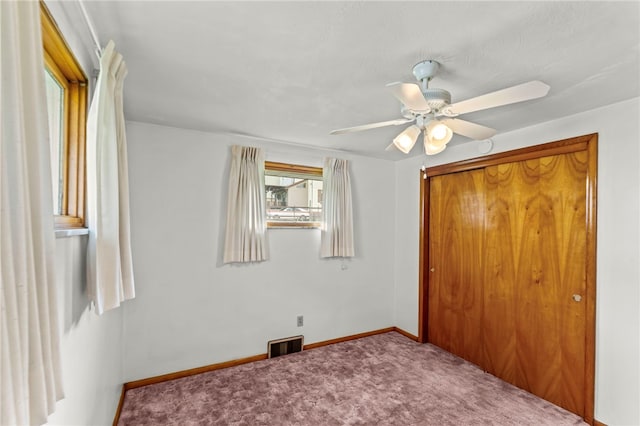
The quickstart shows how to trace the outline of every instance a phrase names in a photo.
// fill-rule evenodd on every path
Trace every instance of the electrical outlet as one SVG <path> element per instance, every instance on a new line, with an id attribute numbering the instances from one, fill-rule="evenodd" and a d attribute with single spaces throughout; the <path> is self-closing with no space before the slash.
<path id="1" fill-rule="evenodd" d="M 297 325 L 298 327 L 302 327 L 304 323 L 303 318 L 303 316 L 301 315 L 299 316 L 297 316 Z"/>

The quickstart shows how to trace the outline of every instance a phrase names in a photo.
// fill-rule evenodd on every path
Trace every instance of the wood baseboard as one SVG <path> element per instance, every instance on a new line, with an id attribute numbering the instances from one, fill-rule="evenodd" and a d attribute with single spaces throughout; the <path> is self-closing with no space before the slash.
<path id="1" fill-rule="evenodd" d="M 594 418 L 593 425 L 594 426 L 607 426 L 606 424 L 599 421 L 595 419 Z"/>
<path id="2" fill-rule="evenodd" d="M 114 418 L 113 422 L 113 426 L 117 426 L 123 406 L 126 389 L 124 384 L 121 389 L 121 392 L 118 405 L 117 408 Z"/>
<path id="3" fill-rule="evenodd" d="M 334 339 L 304 345 L 304 350 L 308 350 L 317 348 L 329 345 L 348 341 L 370 336 L 390 332 L 395 331 L 393 326 L 388 328 L 382 329 L 356 334 Z"/>
<path id="4" fill-rule="evenodd" d="M 190 376 L 249 363 L 267 359 L 267 353 L 209 365 L 156 376 L 124 383 L 122 387 L 122 391 L 119 403 L 114 418 L 113 425 L 116 426 L 119 420 L 126 391 L 132 389 Z M 387 328 L 356 334 L 334 339 L 304 345 L 303 350 L 309 350 L 333 344 L 395 331 L 412 340 L 418 341 L 418 337 L 411 334 L 397 327 L 389 327 Z"/>
<path id="5" fill-rule="evenodd" d="M 267 359 L 267 354 L 265 353 L 243 358 L 209 365 L 175 372 L 124 383 L 123 387 L 124 391 L 140 387 L 176 379 L 211 371 L 227 368 L 248 363 Z M 417 337 L 407 332 L 396 327 L 389 327 L 387 328 L 356 334 L 334 339 L 304 345 L 304 350 L 309 350 L 328 345 L 347 341 L 384 333 L 395 331 L 413 340 L 417 340 Z"/>
<path id="6" fill-rule="evenodd" d="M 253 356 L 205 366 L 175 372 L 156 376 L 144 379 L 128 382 L 123 385 L 125 391 L 127 390 L 163 382 L 195 375 L 211 371 L 222 369 L 267 359 L 267 353 Z"/>
<path id="7" fill-rule="evenodd" d="M 418 336 L 416 336 L 402 329 L 397 327 L 393 327 L 393 330 L 414 341 L 419 342 L 419 340 Z"/>

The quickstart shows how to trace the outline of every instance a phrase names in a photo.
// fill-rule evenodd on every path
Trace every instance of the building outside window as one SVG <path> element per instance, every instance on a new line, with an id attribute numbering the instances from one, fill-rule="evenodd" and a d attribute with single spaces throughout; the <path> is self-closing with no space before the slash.
<path id="1" fill-rule="evenodd" d="M 267 223 L 269 227 L 319 227 L 322 214 L 322 168 L 296 165 L 284 163 L 265 162 L 265 183 L 267 214 Z"/>

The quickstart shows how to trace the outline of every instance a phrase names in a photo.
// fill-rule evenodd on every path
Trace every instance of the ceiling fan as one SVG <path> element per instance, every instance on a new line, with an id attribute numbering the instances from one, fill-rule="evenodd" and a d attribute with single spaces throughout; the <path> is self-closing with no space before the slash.
<path id="1" fill-rule="evenodd" d="M 536 80 L 493 92 L 463 101 L 451 104 L 451 95 L 447 90 L 429 87 L 429 83 L 436 74 L 440 65 L 436 60 L 425 60 L 413 66 L 413 74 L 421 84 L 396 82 L 386 86 L 395 97 L 402 103 L 401 112 L 402 118 L 335 130 L 329 134 L 343 134 L 394 125 L 414 123 L 399 134 L 387 149 L 394 146 L 405 154 L 409 153 L 415 144 L 421 132 L 424 132 L 424 147 L 426 155 L 434 155 L 442 152 L 455 133 L 476 140 L 485 140 L 495 135 L 497 130 L 457 118 L 463 114 L 534 99 L 546 96 L 551 86 Z"/>

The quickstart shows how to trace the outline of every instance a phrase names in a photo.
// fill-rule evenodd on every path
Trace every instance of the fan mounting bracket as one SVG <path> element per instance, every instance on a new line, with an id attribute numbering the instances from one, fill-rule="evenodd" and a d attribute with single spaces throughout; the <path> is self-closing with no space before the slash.
<path id="1" fill-rule="evenodd" d="M 439 62 L 432 60 L 427 60 L 417 63 L 413 68 L 413 74 L 418 81 L 423 82 L 426 78 L 426 82 L 430 81 L 437 73 L 440 66 Z"/>

